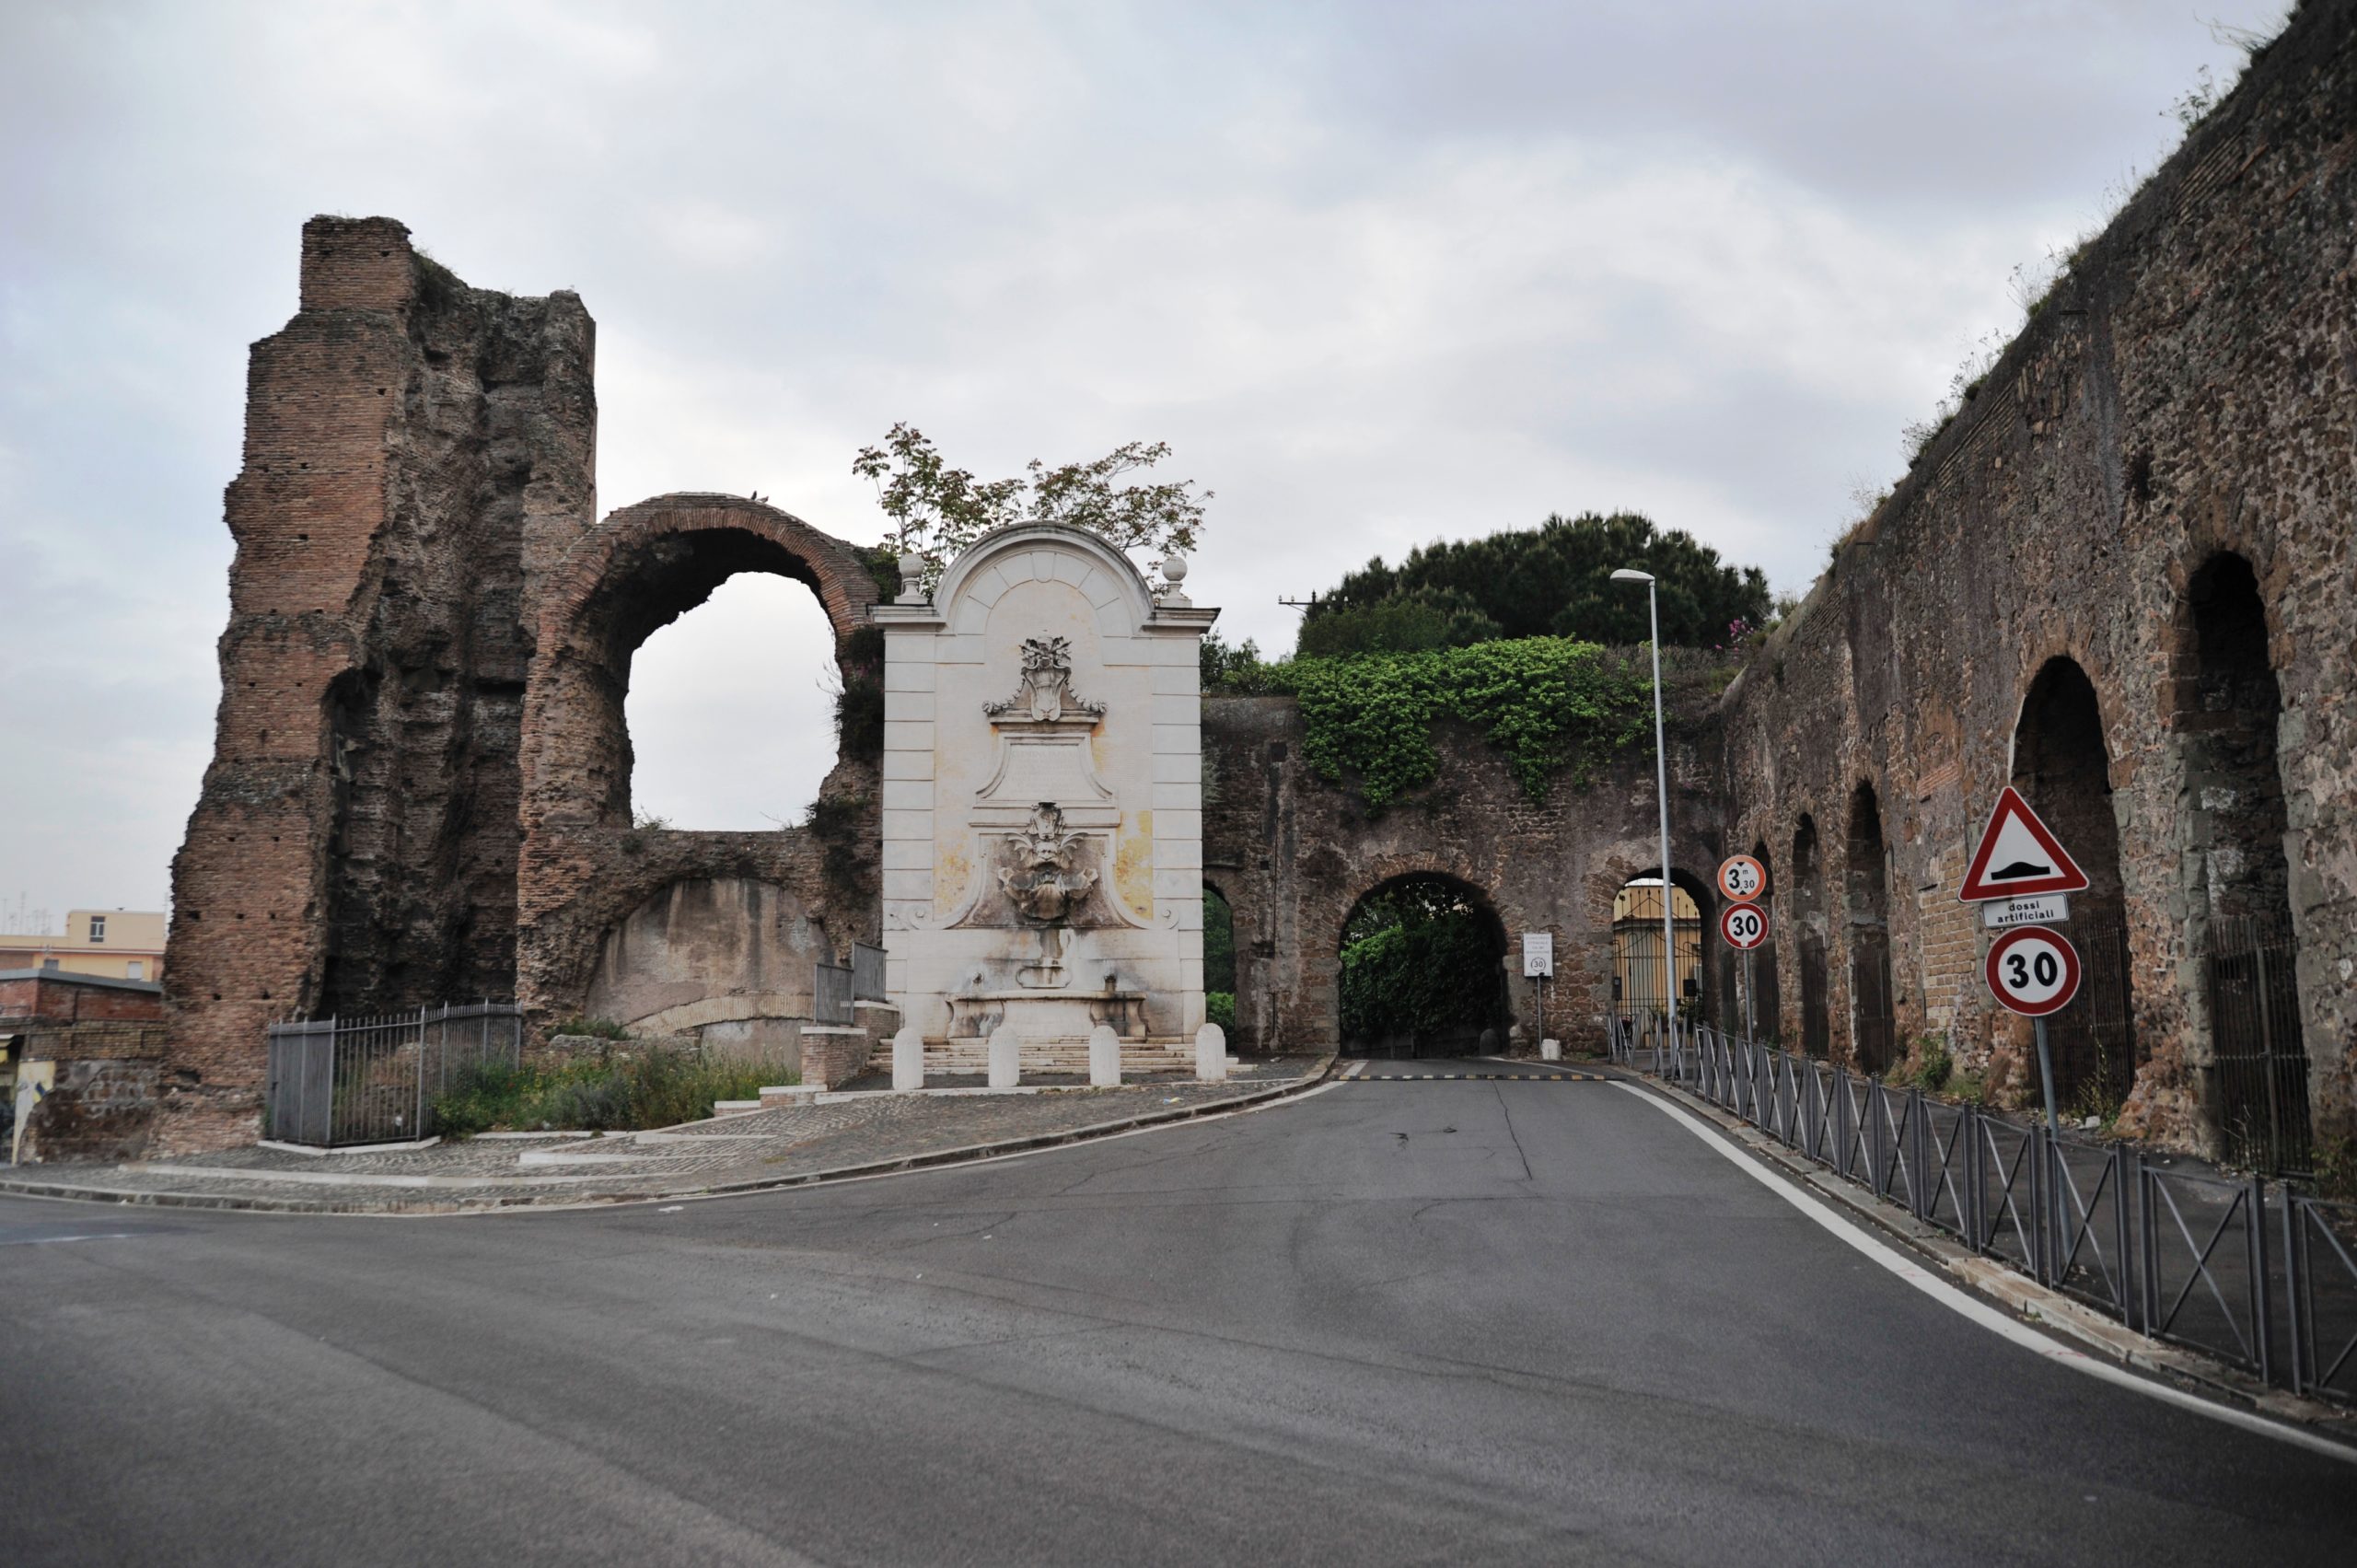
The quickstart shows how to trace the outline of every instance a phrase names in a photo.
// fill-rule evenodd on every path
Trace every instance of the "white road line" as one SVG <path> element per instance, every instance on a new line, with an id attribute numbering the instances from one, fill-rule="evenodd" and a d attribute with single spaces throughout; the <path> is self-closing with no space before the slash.
<path id="1" fill-rule="evenodd" d="M 138 1233 L 90 1233 L 61 1236 L 10 1238 L 0 1238 L 0 1246 L 23 1245 L 37 1245 L 99 1240 L 135 1238 Z"/>
<path id="2" fill-rule="evenodd" d="M 1686 1128 L 1708 1145 L 1838 1238 L 1946 1307 L 2030 1352 L 2098 1379 L 2226 1423 L 2357 1466 L 2357 1447 L 2251 1412 L 2219 1404 L 2165 1384 L 2142 1377 L 2061 1343 L 1980 1301 L 1834 1212 L 1827 1203 L 1781 1178 L 1703 1121 L 1634 1084 L 1615 1084 Z"/>

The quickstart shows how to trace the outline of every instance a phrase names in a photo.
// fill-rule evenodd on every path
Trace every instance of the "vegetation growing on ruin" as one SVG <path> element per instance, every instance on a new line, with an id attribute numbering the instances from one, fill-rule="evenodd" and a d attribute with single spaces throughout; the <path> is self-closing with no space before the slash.
<path id="1" fill-rule="evenodd" d="M 1439 764 L 1432 730 L 1443 719 L 1463 722 L 1504 751 L 1517 781 L 1532 800 L 1543 800 L 1554 776 L 1566 772 L 1581 786 L 1616 750 L 1647 733 L 1651 714 L 1649 670 L 1631 655 L 1565 638 L 1539 637 L 1407 653 L 1369 653 L 1340 657 L 1300 657 L 1279 664 L 1242 663 L 1239 649 L 1208 645 L 1204 656 L 1207 690 L 1292 694 L 1298 700 L 1306 729 L 1304 757 L 1322 777 L 1354 784 L 1369 806 L 1380 807 L 1434 780 Z"/>
<path id="2" fill-rule="evenodd" d="M 651 1049 L 628 1053 L 610 1047 L 597 1055 L 556 1066 L 483 1064 L 467 1069 L 451 1089 L 435 1098 L 436 1126 L 446 1135 L 467 1135 L 488 1131 L 622 1131 L 658 1128 L 710 1117 L 716 1100 L 754 1098 L 764 1086 L 798 1081 L 754 1061 L 706 1057 L 700 1052 Z M 576 1024 L 567 1024 L 559 1032 L 575 1032 Z"/>
<path id="3" fill-rule="evenodd" d="M 840 644 L 832 694 L 840 758 L 875 762 L 882 757 L 886 705 L 883 680 L 885 652 L 881 627 L 866 626 L 854 631 Z"/>
<path id="4" fill-rule="evenodd" d="M 914 552 L 925 560 L 924 586 L 936 584 L 943 567 L 984 534 L 1023 522 L 1062 524 L 1098 533 L 1118 548 L 1159 559 L 1193 549 L 1212 492 L 1197 492 L 1193 482 L 1125 482 L 1128 476 L 1152 470 L 1170 455 L 1167 443 L 1130 442 L 1097 459 L 1050 467 L 1035 458 L 1023 476 L 984 482 L 964 470 L 950 467 L 923 433 L 904 423 L 894 424 L 882 445 L 861 449 L 852 471 L 876 484 L 881 506 L 896 526 L 887 543 L 896 552 Z"/>
<path id="5" fill-rule="evenodd" d="M 1731 564 L 1683 530 L 1662 530 L 1641 514 L 1590 515 L 1549 517 L 1538 528 L 1505 530 L 1470 540 L 1439 541 L 1414 550 L 1395 568 L 1377 557 L 1317 599 L 1304 619 L 1296 652 L 1306 656 L 1337 656 L 1371 652 L 1415 652 L 1501 640 L 1551 637 L 1613 645 L 1643 643 L 1652 635 L 1646 593 L 1610 579 L 1614 570 L 1635 566 L 1655 576 L 1662 641 L 1666 646 L 1719 647 L 1768 620 L 1772 600 L 1762 571 Z"/>
<path id="6" fill-rule="evenodd" d="M 808 806 L 805 825 L 821 847 L 821 873 L 831 898 L 846 908 L 857 908 L 865 897 L 859 850 L 862 826 L 870 819 L 875 797 L 863 792 L 820 796 Z"/>

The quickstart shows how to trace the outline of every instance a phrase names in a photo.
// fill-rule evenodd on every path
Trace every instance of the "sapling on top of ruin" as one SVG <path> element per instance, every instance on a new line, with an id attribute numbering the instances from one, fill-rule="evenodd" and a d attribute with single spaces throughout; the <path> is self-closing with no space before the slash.
<path id="1" fill-rule="evenodd" d="M 929 592 L 948 563 L 987 532 L 1021 523 L 1061 524 L 1094 531 L 1125 552 L 1145 555 L 1151 570 L 1170 554 L 1193 549 L 1212 492 L 1197 490 L 1193 482 L 1123 482 L 1127 476 L 1153 469 L 1171 453 L 1167 442 L 1130 442 L 1096 459 L 1050 467 L 1036 458 L 1027 465 L 1027 476 L 981 482 L 969 470 L 950 467 L 922 431 L 900 422 L 880 445 L 861 449 L 852 470 L 877 484 L 880 505 L 896 525 L 887 542 L 900 553 L 924 559 L 923 585 Z"/>

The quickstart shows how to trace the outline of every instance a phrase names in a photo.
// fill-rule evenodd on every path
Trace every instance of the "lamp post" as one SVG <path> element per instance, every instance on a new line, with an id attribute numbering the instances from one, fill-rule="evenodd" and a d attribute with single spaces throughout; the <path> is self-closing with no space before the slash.
<path id="1" fill-rule="evenodd" d="M 1663 910 L 1666 1020 L 1671 1045 L 1676 1043 L 1677 956 L 1674 935 L 1666 759 L 1661 687 L 1656 578 L 1651 574 L 1625 567 L 1613 573 L 1610 579 L 1617 583 L 1642 583 L 1646 587 L 1648 598 L 1655 728 L 1660 868 Z"/>

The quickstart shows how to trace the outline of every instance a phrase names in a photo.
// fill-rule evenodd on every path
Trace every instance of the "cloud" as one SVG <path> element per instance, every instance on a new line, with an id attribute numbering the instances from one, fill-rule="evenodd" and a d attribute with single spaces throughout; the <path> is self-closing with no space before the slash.
<path id="1" fill-rule="evenodd" d="M 0 723 L 17 743 L 1 765 L 0 897 L 155 905 L 211 739 L 213 643 L 226 613 L 221 489 L 238 466 L 244 346 L 293 311 L 297 226 L 312 212 L 389 213 L 470 283 L 527 294 L 576 287 L 599 322 L 600 502 L 610 508 L 667 489 L 759 490 L 826 529 L 872 540 L 884 523 L 850 456 L 902 418 L 986 474 L 1157 437 L 1218 497 L 1190 588 L 1233 634 L 1289 645 L 1295 620 L 1274 599 L 1324 587 L 1368 556 L 1588 508 L 1640 507 L 1802 587 L 1860 477 L 1898 473 L 1900 427 L 1928 411 L 1976 335 L 2011 322 L 2007 273 L 2090 223 L 2108 185 L 2154 162 L 2200 65 L 2231 76 L 2235 55 L 2173 4 L 1353 4 L 1285 6 L 119 3 L 0 11 L 0 538 L 14 565 L 1 584 Z M 633 712 L 674 708 L 679 726 L 637 734 L 650 784 L 685 819 L 807 802 L 833 749 L 819 680 L 825 641 L 793 600 L 732 584 L 644 656 Z M 663 782 L 668 759 L 725 754 L 744 703 L 772 698 L 748 795 L 710 769 Z M 2224 18 L 2264 27 L 2271 0 Z"/>

